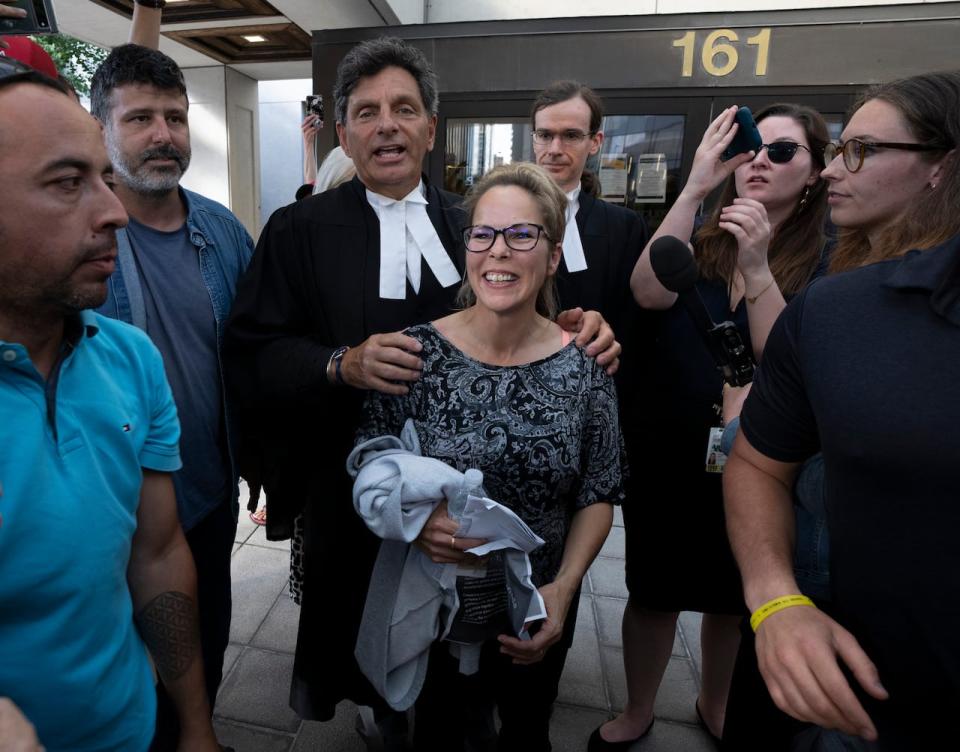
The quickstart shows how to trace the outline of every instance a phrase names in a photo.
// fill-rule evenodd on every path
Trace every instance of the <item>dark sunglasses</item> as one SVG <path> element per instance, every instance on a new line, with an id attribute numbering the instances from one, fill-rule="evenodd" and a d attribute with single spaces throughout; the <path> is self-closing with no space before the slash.
<path id="1" fill-rule="evenodd" d="M 757 156 L 761 150 L 766 149 L 769 161 L 776 164 L 782 164 L 790 162 L 796 154 L 798 149 L 804 149 L 810 152 L 809 148 L 799 143 L 788 141 L 779 141 L 768 144 L 762 144 L 757 151 Z"/>

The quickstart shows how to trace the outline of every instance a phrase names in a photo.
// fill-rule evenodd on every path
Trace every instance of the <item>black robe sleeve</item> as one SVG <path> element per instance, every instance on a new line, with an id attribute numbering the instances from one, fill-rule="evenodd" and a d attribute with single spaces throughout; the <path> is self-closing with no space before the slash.
<path id="1" fill-rule="evenodd" d="M 225 349 L 230 371 L 230 378 L 242 401 L 287 402 L 313 399 L 332 387 L 326 379 L 326 366 L 338 343 L 321 341 L 317 334 L 318 327 L 311 322 L 308 259 L 311 239 L 298 231 L 296 213 L 293 206 L 277 210 L 264 229 L 249 268 L 239 284 L 226 334 Z"/>
<path id="2" fill-rule="evenodd" d="M 363 252 L 345 253 L 347 238 L 364 245 L 366 236 L 350 185 L 321 196 L 312 197 L 276 211 L 263 231 L 251 263 L 240 282 L 224 338 L 224 370 L 227 387 L 239 407 L 240 471 L 254 494 L 261 484 L 269 496 L 268 539 L 290 538 L 295 516 L 301 511 L 311 489 L 328 482 L 342 452 L 348 451 L 352 427 L 342 425 L 363 399 L 359 392 L 330 384 L 326 377 L 326 365 L 337 346 L 362 342 L 356 313 Z M 319 455 L 321 447 L 336 444 L 330 458 Z"/>

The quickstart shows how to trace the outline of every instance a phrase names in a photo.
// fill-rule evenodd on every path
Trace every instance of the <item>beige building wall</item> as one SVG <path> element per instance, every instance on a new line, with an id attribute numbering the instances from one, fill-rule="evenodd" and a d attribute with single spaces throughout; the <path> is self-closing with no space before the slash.
<path id="1" fill-rule="evenodd" d="M 257 81 L 223 66 L 184 69 L 190 104 L 189 114 L 193 155 L 190 168 L 182 180 L 184 187 L 224 204 L 234 212 L 255 239 L 259 233 L 259 129 L 257 107 Z"/>
<path id="2" fill-rule="evenodd" d="M 575 17 L 720 12 L 759 11 L 893 5 L 947 2 L 951 0 L 689 0 L 471 0 L 467 2 L 451 2 L 447 0 L 435 0 L 427 5 L 425 21 L 430 23 L 522 19 L 556 17 Z"/>

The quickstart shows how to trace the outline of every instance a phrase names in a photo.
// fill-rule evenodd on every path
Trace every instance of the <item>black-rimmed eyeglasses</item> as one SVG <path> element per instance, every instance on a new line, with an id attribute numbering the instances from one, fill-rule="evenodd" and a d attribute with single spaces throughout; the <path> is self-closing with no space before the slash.
<path id="1" fill-rule="evenodd" d="M 467 251 L 477 253 L 488 251 L 494 245 L 497 235 L 502 235 L 508 248 L 521 252 L 530 251 L 534 249 L 542 235 L 550 240 L 543 226 L 532 223 L 519 223 L 500 229 L 482 225 L 473 225 L 463 229 L 463 240 Z"/>
<path id="2" fill-rule="evenodd" d="M 845 141 L 831 142 L 826 145 L 824 151 L 825 164 L 830 164 L 837 156 L 842 154 L 845 167 L 849 172 L 854 173 L 860 170 L 867 155 L 879 149 L 891 149 L 920 152 L 931 151 L 942 151 L 942 147 L 913 143 L 889 142 L 873 142 L 852 138 Z"/>
<path id="3" fill-rule="evenodd" d="M 778 141 L 768 144 L 762 144 L 757 151 L 757 156 L 761 150 L 766 149 L 768 158 L 771 163 L 781 164 L 788 163 L 791 161 L 799 149 L 804 149 L 810 152 L 810 149 L 802 144 L 789 141 Z"/>
<path id="4" fill-rule="evenodd" d="M 595 134 L 572 129 L 563 131 L 555 132 L 543 129 L 537 129 L 532 132 L 533 142 L 538 145 L 548 145 L 552 143 L 555 138 L 559 137 L 564 145 L 569 146 L 575 146 L 581 143 L 585 139 Z"/>

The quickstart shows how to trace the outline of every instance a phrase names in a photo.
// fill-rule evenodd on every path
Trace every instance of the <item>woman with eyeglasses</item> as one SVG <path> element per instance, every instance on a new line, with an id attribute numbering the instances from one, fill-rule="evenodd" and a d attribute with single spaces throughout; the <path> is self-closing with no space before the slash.
<path id="1" fill-rule="evenodd" d="M 880 85 L 866 92 L 855 106 L 839 142 L 826 146 L 827 165 L 821 176 L 827 181 L 831 220 L 839 229 L 839 239 L 830 263 L 831 274 L 901 257 L 914 249 L 929 250 L 960 237 L 960 172 L 957 168 L 956 149 L 960 135 L 960 72 L 927 74 Z M 817 717 L 808 710 L 826 706 L 806 688 L 789 686 L 769 647 L 796 613 L 787 613 L 763 626 L 740 646 L 724 739 L 731 749 L 750 751 L 788 750 L 833 751 L 932 749 L 942 744 L 929 745 L 919 738 L 931 731 L 936 712 L 930 708 L 950 695 L 919 702 L 924 718 L 903 724 L 910 712 L 911 692 L 891 690 L 890 699 L 878 703 L 858 691 L 859 701 L 851 704 L 835 697 L 837 711 Z M 868 500 L 869 516 L 854 529 L 835 528 L 826 518 L 823 535 L 837 551 L 832 560 L 850 572 L 850 544 L 834 546 L 834 531 L 861 541 L 876 538 L 872 526 L 883 517 L 882 501 L 872 494 Z M 893 563 L 896 575 L 882 574 L 883 600 L 903 599 L 919 580 L 906 574 L 900 582 L 902 560 L 885 547 L 882 556 Z M 906 266 L 885 274 L 892 290 L 909 286 L 919 294 L 938 283 L 927 273 L 910 272 Z M 795 487 L 831 506 L 822 470 L 814 476 L 807 471 L 810 461 L 803 465 Z M 863 435 L 873 444 L 866 452 L 854 443 L 849 447 L 861 467 L 869 467 L 882 452 L 884 443 L 853 425 L 843 426 L 849 436 Z M 835 591 L 832 583 L 826 598 L 813 598 L 819 610 L 841 617 L 850 586 Z M 849 322 L 840 314 L 827 335 L 841 337 L 850 326 L 863 327 L 866 336 L 871 326 L 868 314 Z M 911 665 L 918 655 L 911 635 L 894 629 L 885 638 L 903 647 Z M 895 540 L 914 537 L 906 529 L 923 521 L 895 511 Z M 884 402 L 861 414 L 881 412 L 913 442 L 919 436 L 900 427 L 906 425 Z M 852 370 L 865 370 L 875 379 L 888 379 L 888 374 L 862 363 L 851 363 Z M 876 654 L 876 635 L 865 648 L 873 660 L 890 657 L 889 647 Z M 815 720 L 828 728 L 842 728 L 854 737 L 799 722 L 790 716 Z M 901 678 L 885 664 L 880 666 L 880 681 L 885 683 Z M 905 335 L 891 330 L 881 337 L 894 349 Z M 852 495 L 844 493 L 831 501 L 839 507 L 851 507 Z M 765 659 L 766 687 L 758 666 L 757 644 Z M 880 730 L 879 747 L 855 736 L 871 736 Z M 863 664 L 853 652 L 845 650 L 842 661 Z M 798 691 L 811 699 L 805 708 L 797 704 Z M 778 705 L 791 715 L 778 711 L 766 691 L 769 685 Z M 842 462 L 833 451 L 834 480 Z M 827 384 L 804 384 L 805 389 L 821 391 Z M 923 604 L 922 621 L 936 620 Z M 799 591 L 808 594 L 795 569 Z M 926 678 L 921 683 L 927 690 L 936 684 Z M 798 525 L 796 550 L 800 548 L 801 530 Z M 909 611 L 900 604 L 895 608 L 901 615 Z M 850 509 L 843 509 L 844 522 L 849 521 Z M 940 579 L 945 570 L 927 575 Z M 863 583 L 855 581 L 858 598 Z M 914 256 L 913 268 L 924 262 Z M 858 627 L 869 626 L 861 617 Z M 733 517 L 732 530 L 740 526 Z M 952 588 L 944 581 L 943 592 Z"/>
<path id="2" fill-rule="evenodd" d="M 909 250 L 931 248 L 960 233 L 960 187 L 954 170 L 950 180 L 929 179 L 929 166 L 941 162 L 946 154 L 956 148 L 958 123 L 944 123 L 943 107 L 957 109 L 957 102 L 948 101 L 943 87 L 956 86 L 958 72 L 913 77 L 881 85 L 868 92 L 858 103 L 837 144 L 827 144 L 828 165 L 821 175 L 827 182 L 831 221 L 840 229 L 836 251 L 831 257 L 830 272 L 837 272 L 902 255 Z"/>
<path id="3" fill-rule="evenodd" d="M 536 752 L 549 750 L 549 718 L 575 625 L 580 582 L 610 530 L 614 503 L 621 502 L 624 456 L 613 380 L 553 322 L 556 311 L 554 278 L 561 256 L 566 197 L 548 174 L 536 165 L 516 163 L 491 169 L 473 188 L 465 203 L 469 226 L 465 228 L 466 274 L 459 297 L 461 311 L 405 332 L 422 343 L 423 374 L 403 397 L 370 392 L 357 442 L 384 435 L 398 436 L 408 418 L 413 420 L 422 454 L 440 460 L 462 472 L 472 467 L 482 471 L 486 495 L 513 510 L 545 543 L 530 554 L 533 582 L 545 602 L 546 619 L 529 625 L 532 639 L 522 641 L 509 627 L 503 558 L 491 554 L 481 578 L 457 577 L 459 608 L 448 633 L 438 624 L 423 688 L 416 702 L 415 749 L 463 751 L 466 740 L 476 741 L 495 704 L 501 721 L 497 750 Z M 465 551 L 484 542 L 469 537 L 447 513 L 449 499 L 441 499 L 413 544 L 436 563 L 476 564 Z M 450 647 L 456 642 L 481 644 L 478 673 L 461 675 Z"/>
<path id="4" fill-rule="evenodd" d="M 588 746 L 590 752 L 622 750 L 652 729 L 656 694 L 670 659 L 679 611 L 701 611 L 702 679 L 699 697 L 691 711 L 714 739 L 722 733 L 728 689 L 739 640 L 738 623 L 745 612 L 739 575 L 726 537 L 720 473 L 707 471 L 710 431 L 721 424 L 716 408 L 722 401 L 722 379 L 698 331 L 675 295 L 659 284 L 650 264 L 648 244 L 635 268 L 630 282 L 637 302 L 644 308 L 660 310 L 655 349 L 647 358 L 651 429 L 647 453 L 646 501 L 634 508 L 624 507 L 628 601 L 622 622 L 628 697 L 624 712 L 595 731 Z M 714 321 L 732 320 L 756 359 L 761 355 L 769 329 L 789 298 L 813 278 L 824 257 L 825 185 L 819 178 L 828 131 L 822 117 L 809 107 L 777 103 L 758 112 L 755 117 L 763 143 L 757 154 L 741 154 L 725 162 L 719 158 L 735 136 L 735 106 L 724 110 L 709 126 L 698 148 L 688 181 L 650 242 L 665 234 L 692 241 L 701 275 L 697 290 Z M 706 197 L 726 180 L 716 211 L 695 231 L 697 213 Z"/>

